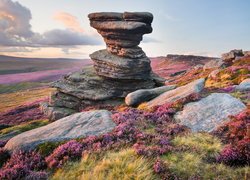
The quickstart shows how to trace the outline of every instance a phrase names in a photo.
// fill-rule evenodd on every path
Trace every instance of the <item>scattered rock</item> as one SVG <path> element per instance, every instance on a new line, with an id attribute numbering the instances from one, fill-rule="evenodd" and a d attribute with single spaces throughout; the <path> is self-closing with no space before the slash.
<path id="1" fill-rule="evenodd" d="M 230 52 L 222 54 L 222 59 L 225 63 L 229 64 L 233 62 L 233 60 L 237 58 L 237 57 L 241 57 L 244 56 L 243 52 L 242 50 L 238 50 L 234 49 L 236 50 L 231 50 Z"/>
<path id="2" fill-rule="evenodd" d="M 237 87 L 236 85 L 236 90 L 243 91 L 245 91 L 250 90 L 250 78 L 243 80 Z"/>
<path id="3" fill-rule="evenodd" d="M 170 73 L 170 77 L 173 77 L 178 75 L 182 75 L 186 73 L 188 71 L 186 70 L 182 70 L 180 71 L 175 72 L 171 74 Z"/>
<path id="4" fill-rule="evenodd" d="M 214 130 L 224 122 L 227 121 L 228 116 L 237 114 L 244 110 L 246 107 L 241 101 L 235 98 L 228 94 L 224 93 L 213 93 L 207 97 L 202 99 L 197 102 L 193 102 L 189 103 L 184 106 L 183 111 L 178 112 L 174 117 L 177 122 L 183 125 L 185 125 L 189 127 L 193 132 L 202 131 L 210 132 Z"/>
<path id="5" fill-rule="evenodd" d="M 174 85 L 170 86 L 165 86 L 152 89 L 144 89 L 138 90 L 134 92 L 128 94 L 125 99 L 125 103 L 129 106 L 135 106 L 140 104 L 140 103 L 148 101 L 156 97 L 165 92 L 173 89 L 177 87 Z"/>
<path id="6" fill-rule="evenodd" d="M 215 59 L 211 60 L 208 62 L 203 66 L 203 70 L 212 69 L 218 68 L 217 69 L 221 67 L 225 64 L 223 60 L 218 58 L 219 59 Z"/>
<path id="7" fill-rule="evenodd" d="M 250 51 L 245 51 L 243 52 L 244 56 L 250 56 Z"/>
<path id="8" fill-rule="evenodd" d="M 8 141 L 4 148 L 10 151 L 17 150 L 29 150 L 34 149 L 38 145 L 45 142 L 54 142 L 73 139 L 80 138 L 92 135 L 100 135 L 112 131 L 115 126 L 115 124 L 112 120 L 110 112 L 105 110 L 99 110 L 97 111 L 92 111 L 77 113 L 73 115 L 64 118 L 42 127 L 25 132 L 14 137 Z"/>
<path id="9" fill-rule="evenodd" d="M 152 100 L 146 103 L 148 107 L 153 107 L 158 105 L 162 105 L 166 103 L 169 103 L 174 102 L 178 100 L 186 97 L 194 93 L 198 93 L 202 91 L 204 87 L 204 85 L 205 79 L 203 78 L 194 81 L 184 86 L 179 87 L 173 90 L 168 91 L 160 95 Z"/>

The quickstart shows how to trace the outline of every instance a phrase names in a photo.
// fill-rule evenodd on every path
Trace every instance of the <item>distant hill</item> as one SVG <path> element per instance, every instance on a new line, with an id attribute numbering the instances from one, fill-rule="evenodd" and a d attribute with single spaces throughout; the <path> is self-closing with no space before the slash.
<path id="1" fill-rule="evenodd" d="M 51 70 L 56 70 L 74 68 L 74 70 L 77 66 L 79 68 L 88 64 L 91 64 L 91 61 L 88 59 L 77 59 L 57 58 L 30 58 L 16 57 L 0 55 L 0 75 L 23 73 L 34 72 L 38 71 Z"/>
<path id="2" fill-rule="evenodd" d="M 218 58 L 216 57 L 197 56 L 193 55 L 180 55 L 170 54 L 168 55 L 164 57 L 164 56 L 152 58 L 151 59 L 152 62 L 151 65 L 154 71 L 155 72 L 161 76 L 167 78 L 172 74 L 176 74 L 174 73 L 185 71 L 197 65 L 204 65 L 204 64 L 212 59 Z"/>

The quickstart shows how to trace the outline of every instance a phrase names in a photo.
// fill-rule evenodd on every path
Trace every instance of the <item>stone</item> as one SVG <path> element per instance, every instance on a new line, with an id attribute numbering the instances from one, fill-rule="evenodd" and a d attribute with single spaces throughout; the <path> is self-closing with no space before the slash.
<path id="1" fill-rule="evenodd" d="M 217 59 L 213 59 L 209 61 L 203 66 L 203 70 L 212 69 L 216 69 L 220 68 L 225 64 L 223 60 L 219 58 Z"/>
<path id="2" fill-rule="evenodd" d="M 93 66 L 83 68 L 82 71 L 73 72 L 52 83 L 51 86 L 56 88 L 56 92 L 52 94 L 49 103 L 41 108 L 48 117 L 52 120 L 56 120 L 69 115 L 88 108 L 88 106 L 111 106 L 120 105 L 128 94 L 139 89 L 150 89 L 164 84 L 165 80 L 153 73 L 150 64 L 150 60 L 142 49 L 138 46 L 142 40 L 143 35 L 152 32 L 151 24 L 153 20 L 153 14 L 146 12 L 127 12 L 123 13 L 109 12 L 101 12 L 99 13 L 92 13 L 88 15 L 90 21 L 90 25 L 102 36 L 106 44 L 106 49 L 97 51 L 91 54 L 90 57 L 94 62 Z"/>
<path id="3" fill-rule="evenodd" d="M 115 54 L 122 57 L 130 58 L 134 59 L 147 57 L 146 56 L 146 54 L 144 52 L 140 47 L 136 46 L 132 48 L 124 48 L 113 46 L 107 46 L 107 50 L 113 54 Z"/>
<path id="4" fill-rule="evenodd" d="M 77 112 L 78 111 L 68 108 L 54 106 L 56 105 L 52 106 L 51 106 L 47 103 L 41 103 L 40 108 L 43 113 L 52 121 L 55 121 L 64 117 L 68 116 Z"/>
<path id="5" fill-rule="evenodd" d="M 147 34 L 152 32 L 151 24 L 153 20 L 153 14 L 146 12 L 135 12 L 113 13 L 105 13 L 93 13 L 89 14 L 90 25 L 98 31 L 98 33 L 102 35 L 106 44 L 108 51 L 116 55 L 125 57 L 134 58 L 140 58 L 145 57 L 145 53 L 138 46 L 142 40 L 143 34 Z"/>
<path id="6" fill-rule="evenodd" d="M 69 74 L 62 79 L 52 83 L 52 87 L 57 88 L 61 92 L 72 95 L 72 96 L 76 97 L 81 100 L 101 101 L 110 99 L 119 98 L 123 98 L 129 93 L 139 89 L 154 88 L 155 84 L 152 79 L 144 80 L 118 80 L 108 79 L 97 75 L 92 67 L 87 67 L 89 68 L 84 68 L 82 72 L 76 72 Z"/>
<path id="7" fill-rule="evenodd" d="M 250 78 L 248 78 L 244 80 L 237 86 L 236 85 L 236 90 L 241 91 L 246 91 L 250 90 Z"/>
<path id="8" fill-rule="evenodd" d="M 73 96 L 57 91 L 53 92 L 51 96 L 49 101 L 50 105 L 54 105 L 58 107 L 64 107 L 76 110 L 76 111 L 80 111 L 79 110 L 81 103 L 79 99 Z"/>
<path id="9" fill-rule="evenodd" d="M 165 92 L 176 88 L 176 86 L 175 85 L 171 85 L 169 86 L 164 86 L 156 88 L 150 89 L 141 89 L 128 94 L 125 99 L 125 103 L 129 106 L 136 106 L 144 102 L 146 102 L 156 97 Z"/>
<path id="10" fill-rule="evenodd" d="M 188 84 L 177 88 L 173 90 L 168 91 L 162 94 L 157 97 L 146 103 L 146 106 L 150 108 L 155 106 L 162 105 L 168 103 L 172 103 L 183 98 L 187 97 L 192 94 L 196 93 L 200 93 L 203 89 L 204 87 L 205 79 L 203 78 L 196 80 Z"/>
<path id="11" fill-rule="evenodd" d="M 202 131 L 209 132 L 210 132 L 214 130 L 228 120 L 228 116 L 235 115 L 243 111 L 247 107 L 238 99 L 237 99 L 226 93 L 214 93 L 196 102 L 192 102 L 185 105 L 184 106 L 183 111 L 178 112 L 174 117 L 175 121 L 181 124 L 189 127 L 194 132 Z"/>
<path id="12" fill-rule="evenodd" d="M 153 15 L 151 13 L 147 12 L 124 12 L 123 15 L 123 19 L 126 21 L 137 21 L 147 23 L 147 24 L 151 24 L 153 20 Z"/>
<path id="13" fill-rule="evenodd" d="M 233 60 L 237 58 L 235 57 L 240 57 L 244 56 L 243 52 L 242 50 L 238 50 L 234 49 L 236 50 L 231 50 L 230 52 L 222 54 L 222 57 L 221 57 L 223 61 L 227 63 L 228 65 L 228 63 L 232 63 Z"/>
<path id="14" fill-rule="evenodd" d="M 19 150 L 25 150 L 23 151 L 31 150 L 38 146 L 39 144 L 47 142 L 56 142 L 73 139 L 86 137 L 92 135 L 96 135 L 96 136 L 112 131 L 116 125 L 112 120 L 110 111 L 104 110 L 97 110 L 95 111 L 90 111 L 78 113 L 72 115 L 56 121 L 52 123 L 45 126 L 28 131 L 20 134 L 14 137 L 8 141 L 4 148 L 10 151 Z"/>
<path id="15" fill-rule="evenodd" d="M 149 58 L 146 57 L 137 59 L 133 59 L 116 56 L 110 53 L 106 50 L 99 50 L 90 55 L 91 58 L 94 62 L 94 67 L 96 71 L 96 73 L 100 76 L 117 79 L 132 79 L 136 80 L 137 79 L 149 79 L 151 70 L 150 62 Z M 136 66 L 136 70 L 134 69 Z"/>

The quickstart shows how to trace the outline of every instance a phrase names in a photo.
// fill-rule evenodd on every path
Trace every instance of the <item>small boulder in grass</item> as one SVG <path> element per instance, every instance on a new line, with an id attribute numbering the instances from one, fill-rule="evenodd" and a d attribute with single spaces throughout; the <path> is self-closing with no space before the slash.
<path id="1" fill-rule="evenodd" d="M 203 66 L 203 70 L 212 69 L 216 69 L 222 67 L 225 63 L 222 59 L 218 58 L 217 59 L 213 59 L 208 62 Z"/>
<path id="2" fill-rule="evenodd" d="M 112 120 L 111 113 L 106 110 L 97 110 L 95 111 L 90 111 L 78 113 L 72 115 L 56 121 L 52 123 L 45 126 L 28 131 L 18 135 L 14 137 L 8 141 L 4 148 L 10 151 L 19 150 L 23 150 L 25 151 L 33 149 L 40 144 L 47 142 L 55 142 L 73 139 L 86 137 L 92 135 L 100 135 L 112 131 L 116 125 Z"/>
<path id="3" fill-rule="evenodd" d="M 237 86 L 236 85 L 236 90 L 242 91 L 246 91 L 250 90 L 250 78 L 248 78 L 244 80 Z"/>
<path id="4" fill-rule="evenodd" d="M 246 109 L 246 107 L 241 101 L 226 93 L 214 93 L 196 102 L 192 102 L 185 105 L 184 106 L 183 110 L 177 113 L 174 117 L 177 122 L 190 128 L 193 132 L 197 132 L 201 131 L 210 132 L 216 129 L 229 119 L 228 117 L 234 115 L 238 114 Z"/>
<path id="5" fill-rule="evenodd" d="M 196 80 L 188 84 L 177 88 L 163 93 L 145 104 L 149 108 L 169 103 L 173 103 L 179 100 L 187 97 L 191 95 L 196 93 L 200 93 L 204 88 L 205 79 L 203 78 Z"/>
<path id="6" fill-rule="evenodd" d="M 168 86 L 164 86 L 156 88 L 150 89 L 142 89 L 132 92 L 127 95 L 125 99 L 125 103 L 129 106 L 135 106 L 147 101 L 148 101 L 156 97 L 165 92 L 176 88 L 176 86 L 175 85 L 172 85 Z"/>

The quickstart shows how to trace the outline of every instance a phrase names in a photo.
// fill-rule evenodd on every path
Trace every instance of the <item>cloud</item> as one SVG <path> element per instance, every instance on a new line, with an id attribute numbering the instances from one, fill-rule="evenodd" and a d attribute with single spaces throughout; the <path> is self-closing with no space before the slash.
<path id="1" fill-rule="evenodd" d="M 77 18 L 74 16 L 68 13 L 64 12 L 58 12 L 54 15 L 54 19 L 64 24 L 64 26 L 73 31 L 79 32 L 82 33 L 84 32 L 84 30 L 81 26 Z"/>
<path id="2" fill-rule="evenodd" d="M 61 13 L 57 14 L 56 18 L 62 22 L 63 22 L 67 29 L 54 29 L 41 34 L 32 31 L 32 27 L 30 23 L 32 16 L 30 10 L 20 4 L 20 3 L 9 0 L 0 0 L 0 46 L 11 47 L 55 47 L 66 46 L 91 45 L 98 45 L 101 43 L 96 38 L 96 37 L 85 35 L 76 18 L 76 17 L 66 13 Z"/>
<path id="3" fill-rule="evenodd" d="M 160 41 L 151 37 L 149 37 L 145 36 L 144 38 L 143 36 L 143 40 L 142 43 L 159 43 Z"/>

